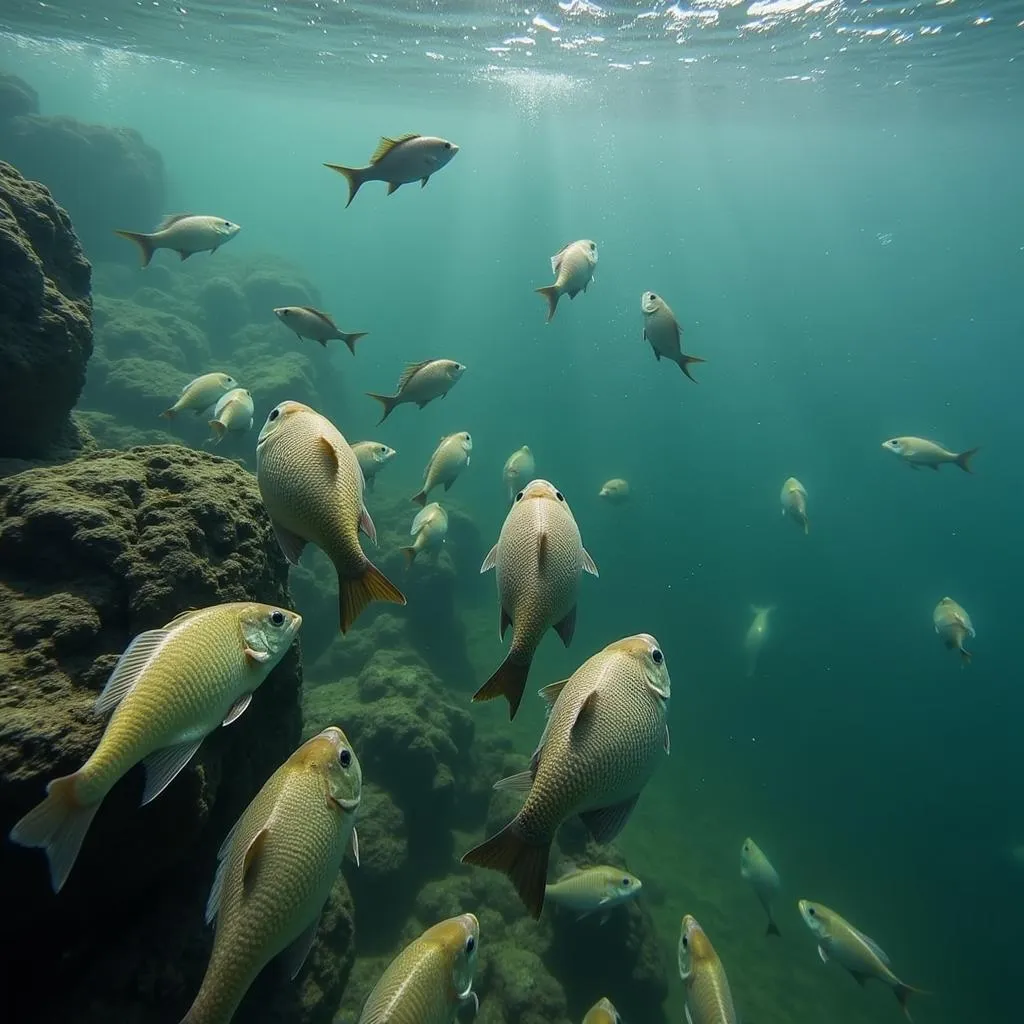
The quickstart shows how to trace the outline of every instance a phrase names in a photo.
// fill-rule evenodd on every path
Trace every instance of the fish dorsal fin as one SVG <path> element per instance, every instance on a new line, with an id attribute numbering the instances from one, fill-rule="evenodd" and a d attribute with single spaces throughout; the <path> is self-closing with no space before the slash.
<path id="1" fill-rule="evenodd" d="M 573 721 L 571 728 L 571 732 L 574 736 L 578 730 L 585 728 L 587 723 L 592 716 L 596 708 L 597 690 L 595 689 L 589 693 L 580 706 Z"/>
<path id="2" fill-rule="evenodd" d="M 227 856 L 236 835 L 241 819 L 239 819 L 227 834 L 217 854 L 218 860 L 215 876 L 205 908 L 205 922 L 208 926 L 214 920 L 218 913 L 223 893 L 223 888 L 229 865 L 229 860 Z"/>
<path id="3" fill-rule="evenodd" d="M 185 620 L 197 614 L 198 612 L 204 610 L 197 608 L 190 608 L 181 612 L 172 619 L 166 628 L 168 628 Z"/>
<path id="4" fill-rule="evenodd" d="M 158 629 L 144 632 L 135 637 L 120 657 L 103 689 L 95 703 L 94 710 L 96 714 L 104 714 L 114 709 L 137 683 L 145 669 L 163 646 L 171 634 L 168 629 Z"/>
<path id="5" fill-rule="evenodd" d="M 337 473 L 340 464 L 337 451 L 331 441 L 326 437 L 319 435 L 318 440 L 321 449 L 326 457 L 329 466 L 332 472 Z"/>
<path id="6" fill-rule="evenodd" d="M 190 213 L 166 214 L 155 230 L 158 232 L 166 230 L 176 223 L 182 220 L 194 216 Z"/>
<path id="7" fill-rule="evenodd" d="M 568 678 L 563 680 L 552 683 L 545 686 L 538 691 L 540 695 L 546 703 L 549 712 L 554 706 L 559 696 L 569 680 Z"/>
<path id="8" fill-rule="evenodd" d="M 334 330 L 337 330 L 336 325 L 330 315 L 313 307 L 304 306 L 299 308 L 316 317 Z"/>
<path id="9" fill-rule="evenodd" d="M 565 871 L 556 879 L 556 884 L 563 882 L 581 873 L 582 869 L 575 865 L 569 865 Z"/>
<path id="10" fill-rule="evenodd" d="M 406 133 L 395 138 L 385 137 L 381 137 L 380 141 L 370 159 L 370 165 L 377 164 L 393 150 L 403 143 L 420 137 L 418 133 Z"/>
<path id="11" fill-rule="evenodd" d="M 416 374 L 434 360 L 425 360 L 420 362 L 407 365 L 403 371 L 399 379 L 397 389 L 400 393 L 406 387 L 409 382 Z"/>
<path id="12" fill-rule="evenodd" d="M 242 871 L 242 880 L 243 890 L 248 893 L 251 889 L 256 875 L 260 859 L 269 835 L 269 828 L 265 826 L 256 833 L 245 852 Z"/>
<path id="13" fill-rule="evenodd" d="M 891 968 L 891 964 L 888 956 L 876 942 L 862 932 L 850 925 L 851 932 L 871 950 L 885 966 Z"/>

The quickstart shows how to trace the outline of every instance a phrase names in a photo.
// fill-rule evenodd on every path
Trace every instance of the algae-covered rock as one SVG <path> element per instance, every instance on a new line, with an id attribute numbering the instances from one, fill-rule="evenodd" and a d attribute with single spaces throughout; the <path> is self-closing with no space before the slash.
<path id="1" fill-rule="evenodd" d="M 69 416 L 82 390 L 87 362 L 92 352 L 90 266 L 83 254 L 67 214 L 53 200 L 46 188 L 25 178 L 11 165 L 0 162 L 0 397 L 8 422 L 16 427 L 0 432 L 0 458 L 47 458 L 54 448 L 67 448 L 72 435 Z"/>
<path id="2" fill-rule="evenodd" d="M 20 115 L 37 113 L 39 108 L 38 95 L 35 89 L 22 79 L 15 75 L 0 71 L 0 121 Z"/>
<path id="3" fill-rule="evenodd" d="M 244 293 L 236 282 L 227 277 L 217 276 L 209 279 L 200 287 L 198 301 L 203 314 L 205 328 L 209 334 L 225 337 L 242 328 L 250 319 L 249 303 Z"/>
<path id="4" fill-rule="evenodd" d="M 272 309 L 282 306 L 317 306 L 319 302 L 319 294 L 305 279 L 285 266 L 257 266 L 251 270 L 242 282 L 242 288 L 248 300 L 249 306 L 255 316 L 264 318 L 272 316 Z"/>
<path id="5" fill-rule="evenodd" d="M 100 737 L 104 722 L 92 713 L 93 701 L 132 636 L 163 624 L 187 608 L 246 598 L 288 606 L 287 567 L 276 549 L 253 478 L 232 462 L 177 446 L 91 454 L 64 465 L 33 470 L 0 480 L 0 820 L 11 824 L 42 798 L 48 780 L 80 768 Z M 243 808 L 299 741 L 300 660 L 297 647 L 275 668 L 239 721 L 207 738 L 195 760 L 154 803 L 140 810 L 141 770 L 135 769 L 112 790 L 96 817 L 68 883 L 58 898 L 51 895 L 43 853 L 0 843 L 0 874 L 8 880 L 0 929 L 10 979 L 3 994 L 12 1020 L 65 1020 L 71 1006 L 82 1024 L 180 1019 L 199 986 L 213 934 L 203 926 L 203 906 L 213 876 L 216 850 Z M 39 965 L 46 963 L 48 984 L 38 985 Z M 330 1019 L 310 1015 L 286 1017 L 290 1020 Z"/>
<path id="6" fill-rule="evenodd" d="M 99 297 L 96 301 L 95 324 L 97 350 L 109 361 L 127 358 L 164 362 L 185 371 L 192 367 L 208 365 L 211 358 L 206 335 L 190 321 L 164 309 L 139 304 L 137 297 L 129 300 Z M 164 296 L 168 307 L 175 304 L 174 298 L 156 289 L 145 289 L 150 293 Z"/>

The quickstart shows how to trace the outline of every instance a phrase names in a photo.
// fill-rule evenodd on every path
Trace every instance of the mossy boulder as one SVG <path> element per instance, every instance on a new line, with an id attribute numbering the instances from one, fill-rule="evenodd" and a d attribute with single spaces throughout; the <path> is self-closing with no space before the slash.
<path id="1" fill-rule="evenodd" d="M 188 373 L 192 367 L 207 367 L 211 359 L 207 338 L 203 331 L 188 320 L 166 310 L 174 307 L 175 299 L 156 289 L 146 289 L 149 294 L 165 296 L 167 309 L 144 305 L 134 299 L 97 298 L 95 320 L 97 349 L 107 361 L 131 358 L 166 363 Z"/>

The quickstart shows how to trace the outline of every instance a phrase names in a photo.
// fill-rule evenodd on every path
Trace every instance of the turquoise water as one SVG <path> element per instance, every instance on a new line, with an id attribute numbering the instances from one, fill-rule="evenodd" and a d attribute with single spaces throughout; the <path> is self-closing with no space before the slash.
<path id="1" fill-rule="evenodd" d="M 480 11 L 460 4 L 414 24 L 356 8 L 311 38 L 331 9 L 261 9 L 227 30 L 238 12 L 225 5 L 147 19 L 131 8 L 56 18 L 17 4 L 0 16 L 0 64 L 38 88 L 43 111 L 136 128 L 164 156 L 171 208 L 220 214 L 244 226 L 231 253 L 273 253 L 302 267 L 344 329 L 370 331 L 354 360 L 342 347 L 326 357 L 321 385 L 347 438 L 378 438 L 400 452 L 378 486 L 411 495 L 439 435 L 471 430 L 473 464 L 452 492 L 490 546 L 505 514 L 499 475 L 506 456 L 525 443 L 568 500 L 602 576 L 583 580 L 576 638 L 568 650 L 546 637 L 530 685 L 567 677 L 592 651 L 639 630 L 659 637 L 673 678 L 672 752 L 620 842 L 633 870 L 665 891 L 654 913 L 671 964 L 681 915 L 694 912 L 717 945 L 745 1021 L 854 1024 L 900 1019 L 890 994 L 822 966 L 794 905 L 799 896 L 830 904 L 887 949 L 898 975 L 933 994 L 915 999 L 915 1019 L 926 1024 L 1019 1020 L 1014 967 L 1024 868 L 1011 851 L 1023 842 L 1019 599 L 1022 430 L 1024 209 L 1021 205 L 1024 5 L 829 5 L 754 32 L 749 5 L 722 4 L 717 26 L 691 28 L 714 7 L 698 3 L 677 36 L 664 7 L 621 5 L 577 33 L 604 39 L 559 49 L 530 12 Z M 365 162 L 379 137 L 408 130 L 455 140 L 461 153 L 423 189 L 367 184 L 345 211 L 345 182 L 320 164 Z M 377 428 L 378 407 L 361 393 L 389 390 L 408 361 L 452 357 L 469 368 L 450 396 L 421 412 L 403 408 Z M 536 287 L 550 282 L 549 256 L 581 236 L 599 243 L 596 281 L 546 325 Z M 648 288 L 666 296 L 684 327 L 684 350 L 703 357 L 694 386 L 643 342 L 639 295 Z M 761 908 L 738 877 L 739 843 L 749 833 L 768 851 L 784 882 L 780 943 L 763 941 Z M 981 445 L 975 473 L 910 471 L 880 447 L 888 436 L 932 437 L 956 451 Z M 464 609 L 479 683 L 502 658 L 491 583 Z M 968 609 L 979 632 L 965 669 L 934 635 L 930 610 L 947 593 Z M 472 709 L 484 730 L 507 730 L 527 753 L 542 728 L 541 704 L 529 695 L 515 724 L 498 705 Z M 753 605 L 776 606 L 755 677 L 746 678 L 741 646 Z M 778 489 L 793 474 L 809 491 L 810 536 L 779 517 Z M 611 508 L 596 497 L 603 480 L 628 478 L 633 500 Z M 681 1020 L 681 986 L 673 976 L 668 1015 Z M 570 24 L 566 10 L 550 4 L 551 25 Z"/>

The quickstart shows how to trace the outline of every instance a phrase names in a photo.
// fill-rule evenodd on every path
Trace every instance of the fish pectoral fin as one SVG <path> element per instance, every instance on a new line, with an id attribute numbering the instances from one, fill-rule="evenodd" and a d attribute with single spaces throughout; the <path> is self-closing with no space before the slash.
<path id="1" fill-rule="evenodd" d="M 278 543 L 287 561 L 294 566 L 298 564 L 307 541 L 275 521 L 271 520 L 271 524 Z"/>
<path id="2" fill-rule="evenodd" d="M 666 755 L 669 755 L 671 751 L 671 743 L 669 725 L 666 722 L 663 743 Z"/>
<path id="3" fill-rule="evenodd" d="M 339 468 L 339 459 L 337 451 L 331 441 L 326 437 L 320 435 L 317 440 L 320 449 L 323 453 L 332 471 L 336 473 Z"/>
<path id="4" fill-rule="evenodd" d="M 165 629 L 158 629 L 144 632 L 135 637 L 118 660 L 107 682 L 94 705 L 94 713 L 103 714 L 113 710 L 134 687 L 154 655 L 166 641 L 171 632 Z"/>
<path id="5" fill-rule="evenodd" d="M 829 959 L 827 954 L 823 946 L 819 945 L 817 948 L 818 950 L 818 954 L 822 962 L 827 964 Z"/>
<path id="6" fill-rule="evenodd" d="M 567 647 L 571 644 L 575 630 L 577 609 L 575 604 L 571 610 L 557 623 L 553 627 L 562 641 L 564 646 Z"/>
<path id="7" fill-rule="evenodd" d="M 577 711 L 575 718 L 571 725 L 570 730 L 571 735 L 575 734 L 578 729 L 585 728 L 587 721 L 591 718 L 596 706 L 596 690 L 592 690 L 585 699 Z"/>
<path id="8" fill-rule="evenodd" d="M 374 523 L 367 509 L 363 506 L 360 513 L 359 524 L 359 528 L 369 539 L 377 547 L 377 535 Z"/>
<path id="9" fill-rule="evenodd" d="M 529 792 L 532 787 L 533 781 L 533 775 L 532 771 L 528 769 L 502 779 L 493 784 L 493 789 L 496 790 L 524 794 Z"/>
<path id="10" fill-rule="evenodd" d="M 688 1004 L 684 1007 L 685 1011 L 685 1017 L 688 1024 L 694 1024 L 692 1015 Z"/>
<path id="11" fill-rule="evenodd" d="M 222 723 L 223 728 L 228 726 L 238 719 L 248 708 L 252 699 L 252 694 L 250 693 L 241 697 L 232 705 Z M 246 649 L 246 656 L 250 658 L 254 656 L 258 656 L 256 660 L 261 663 L 269 659 L 269 655 L 264 652 L 257 652 Z"/>
<path id="12" fill-rule="evenodd" d="M 443 485 L 445 492 L 449 491 L 455 480 L 447 480 Z M 468 465 L 468 459 L 467 462 Z"/>
<path id="13" fill-rule="evenodd" d="M 473 1006 L 473 1017 L 475 1018 L 479 1011 L 479 998 L 473 990 L 470 989 L 459 995 L 460 1010 L 471 1003 Z"/>
<path id="14" fill-rule="evenodd" d="M 596 842 L 603 843 L 611 842 L 619 834 L 626 824 L 637 802 L 639 793 L 617 804 L 608 807 L 581 812 L 580 817 Z"/>
<path id="15" fill-rule="evenodd" d="M 587 549 L 583 549 L 582 552 L 583 570 L 592 575 L 596 578 L 599 577 L 599 572 L 595 562 L 586 550 Z"/>
<path id="16" fill-rule="evenodd" d="M 498 546 L 496 543 L 485 557 L 480 569 L 481 574 L 495 568 L 498 550 Z"/>
<path id="17" fill-rule="evenodd" d="M 353 860 L 358 868 L 360 865 L 360 857 L 358 835 L 356 829 L 353 827 L 352 831 L 350 848 Z"/>
<path id="18" fill-rule="evenodd" d="M 546 703 L 548 711 L 550 712 L 569 679 L 565 679 L 547 685 L 538 691 L 540 695 Z"/>
<path id="19" fill-rule="evenodd" d="M 260 859 L 266 844 L 269 833 L 269 828 L 265 826 L 258 831 L 250 842 L 244 854 L 242 869 L 242 885 L 244 894 L 248 895 L 252 888 Z"/>
<path id="20" fill-rule="evenodd" d="M 142 761 L 146 771 L 146 781 L 141 804 L 146 805 L 160 795 L 163 791 L 186 766 L 197 751 L 202 741 L 201 739 L 193 741 L 188 741 L 156 751 Z"/>
<path id="21" fill-rule="evenodd" d="M 312 946 L 319 927 L 322 912 L 317 914 L 309 926 L 283 951 L 282 955 L 290 981 L 294 980 L 300 972 Z"/>
<path id="22" fill-rule="evenodd" d="M 503 639 L 506 632 L 509 626 L 512 625 L 512 618 L 503 606 L 500 611 L 499 628 L 499 639 Z"/>

